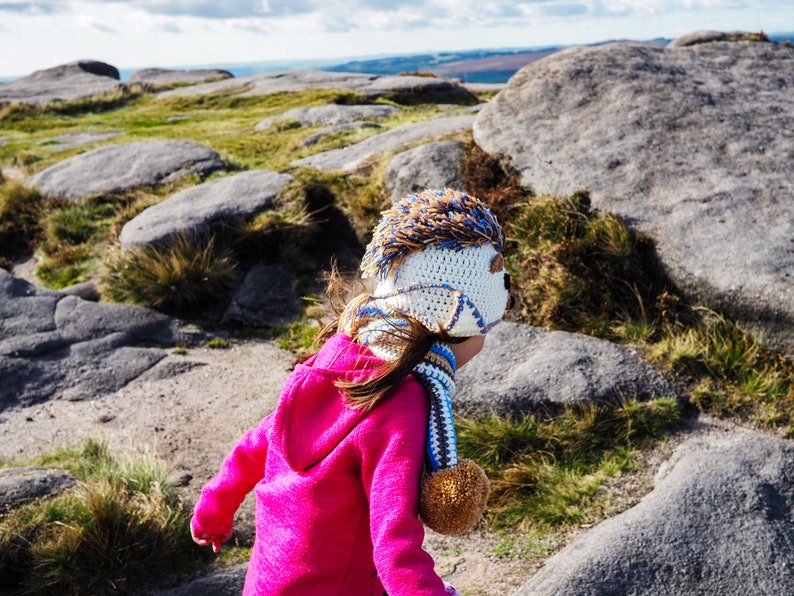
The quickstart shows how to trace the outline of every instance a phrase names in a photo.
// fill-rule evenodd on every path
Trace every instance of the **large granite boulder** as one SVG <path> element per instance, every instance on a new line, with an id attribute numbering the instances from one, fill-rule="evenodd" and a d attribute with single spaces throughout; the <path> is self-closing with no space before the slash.
<path id="1" fill-rule="evenodd" d="M 244 96 L 266 95 L 281 92 L 295 92 L 310 89 L 343 89 L 360 93 L 370 100 L 382 97 L 389 97 L 401 101 L 413 101 L 463 103 L 476 103 L 476 98 L 462 86 L 451 80 L 436 77 L 414 76 L 384 76 L 373 74 L 365 74 L 323 71 L 310 69 L 298 69 L 283 72 L 259 74 L 163 92 L 158 97 L 223 93 L 232 93 Z"/>
<path id="2" fill-rule="evenodd" d="M 297 281 L 280 266 L 261 263 L 255 266 L 248 272 L 242 284 L 235 293 L 222 319 L 222 324 L 262 327 L 270 327 L 294 321 L 301 312 L 301 303 L 296 293 Z"/>
<path id="3" fill-rule="evenodd" d="M 549 330 L 511 322 L 502 322 L 489 332 L 482 352 L 458 371 L 456 377 L 457 391 L 454 398 L 455 413 L 473 416 L 493 414 L 504 416 L 548 413 L 566 406 L 618 403 L 626 399 L 646 400 L 659 397 L 681 397 L 681 390 L 658 369 L 642 361 L 635 350 L 587 335 Z"/>
<path id="4" fill-rule="evenodd" d="M 218 223 L 249 219 L 262 212 L 273 208 L 273 201 L 282 189 L 293 180 L 292 176 L 265 170 L 253 170 L 221 178 L 185 189 L 169 198 L 146 209 L 127 223 L 122 229 L 119 238 L 122 248 L 140 247 L 163 242 L 179 234 L 197 235 L 207 232 Z"/>
<path id="5" fill-rule="evenodd" d="M 96 194 L 117 193 L 130 189 L 165 184 L 192 174 L 204 176 L 226 167 L 218 152 L 193 141 L 169 141 L 145 141 L 101 147 L 62 161 L 28 178 L 26 184 L 35 187 L 47 196 L 74 201 Z"/>
<path id="6" fill-rule="evenodd" d="M 147 68 L 133 72 L 129 80 L 130 83 L 139 83 L 157 86 L 166 85 L 203 83 L 233 78 L 233 74 L 227 70 L 221 69 L 175 69 Z"/>
<path id="7" fill-rule="evenodd" d="M 28 467 L 11 467 L 0 470 L 0 515 L 10 510 L 40 498 L 46 497 L 70 488 L 76 484 L 75 478 L 65 471 L 50 468 Z"/>
<path id="8" fill-rule="evenodd" d="M 330 126 L 351 123 L 358 120 L 384 118 L 401 111 L 399 107 L 383 104 L 347 105 L 331 104 L 309 108 L 294 108 L 280 115 L 262 120 L 255 126 L 255 130 L 264 130 L 279 122 L 295 121 L 302 126 Z"/>
<path id="9" fill-rule="evenodd" d="M 444 188 L 463 189 L 463 182 L 462 162 L 465 150 L 465 143 L 457 141 L 442 141 L 426 143 L 400 153 L 393 158 L 386 169 L 384 185 L 392 201 L 396 202 L 406 196 L 428 188 Z"/>
<path id="10" fill-rule="evenodd" d="M 458 116 L 438 119 L 406 125 L 375 135 L 355 144 L 315 154 L 295 161 L 293 166 L 308 166 L 323 170 L 338 170 L 346 172 L 352 172 L 358 170 L 372 157 L 380 153 L 401 148 L 414 143 L 470 130 L 474 119 L 473 115 Z"/>
<path id="11" fill-rule="evenodd" d="M 558 596 L 574 594 L 601 596 L 620 594 L 639 596 L 677 596 L 685 594 L 789 594 L 794 586 L 794 446 L 790 442 L 758 433 L 736 431 L 693 439 L 681 445 L 657 473 L 654 490 L 633 508 L 596 526 L 580 536 L 545 563 L 544 567 L 517 592 L 515 596 Z"/>
<path id="12" fill-rule="evenodd" d="M 58 292 L 38 288 L 0 268 L 0 411 L 10 407 L 29 405 L 53 398 L 77 400 L 95 397 L 103 393 L 119 389 L 148 370 L 168 354 L 175 344 L 193 342 L 203 336 L 180 322 L 148 309 L 131 305 L 90 302 Z"/>
<path id="13" fill-rule="evenodd" d="M 689 296 L 761 331 L 772 341 L 794 354 L 794 179 L 789 174 L 794 168 L 791 132 L 794 128 L 794 103 L 790 102 L 794 79 L 794 49 L 778 43 L 718 42 L 662 48 L 628 42 L 566 49 L 525 67 L 512 77 L 505 89 L 481 109 L 473 126 L 475 142 L 487 152 L 506 157 L 519 172 L 523 183 L 537 193 L 565 196 L 577 189 L 590 189 L 594 207 L 620 214 L 630 226 L 655 238 L 660 259 L 673 281 Z"/>
<path id="14" fill-rule="evenodd" d="M 15 102 L 33 104 L 39 104 L 67 100 L 75 100 L 111 92 L 125 85 L 119 81 L 119 71 L 111 65 L 93 60 L 81 60 L 34 72 L 27 76 L 8 83 L 0 83 L 0 104 Z"/>

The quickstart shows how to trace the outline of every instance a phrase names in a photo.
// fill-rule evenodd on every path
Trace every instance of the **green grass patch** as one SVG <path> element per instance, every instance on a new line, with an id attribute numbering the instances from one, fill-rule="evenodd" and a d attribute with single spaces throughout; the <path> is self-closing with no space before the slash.
<path id="1" fill-rule="evenodd" d="M 222 301 L 238 282 L 237 262 L 230 248 L 216 247 L 214 238 L 196 238 L 181 234 L 160 247 L 148 247 L 123 251 L 119 249 L 111 251 L 105 262 L 105 271 L 102 278 L 102 294 L 116 302 L 136 304 L 179 315 L 187 314 L 216 301 Z"/>
<path id="2" fill-rule="evenodd" d="M 0 518 L 0 554 L 12 567 L 6 569 L 20 579 L 17 594 L 94 594 L 129 591 L 135 587 L 172 574 L 197 568 L 209 556 L 193 544 L 189 531 L 190 514 L 167 481 L 165 471 L 153 457 L 143 457 L 136 460 L 122 460 L 112 455 L 104 444 L 89 440 L 80 448 L 66 449 L 39 459 L 33 464 L 66 469 L 79 480 L 77 487 L 57 496 L 15 509 Z"/>
<path id="3" fill-rule="evenodd" d="M 670 334 L 651 348 L 653 354 L 683 377 L 689 379 L 694 387 L 691 401 L 701 409 L 722 416 L 738 416 L 769 428 L 782 428 L 786 434 L 791 434 L 794 427 L 794 363 L 777 352 L 769 349 L 749 332 L 720 314 L 702 308 L 702 317 L 698 324 Z"/>
<path id="4" fill-rule="evenodd" d="M 606 506 L 597 499 L 599 489 L 607 479 L 637 468 L 637 451 L 650 446 L 678 423 L 681 413 L 676 399 L 656 399 L 648 402 L 627 401 L 615 406 L 596 406 L 566 409 L 559 415 L 544 420 L 532 415 L 519 418 L 486 417 L 479 419 L 460 419 L 457 424 L 460 454 L 479 462 L 489 477 L 492 489 L 487 512 L 487 522 L 496 528 L 534 528 L 545 531 L 555 530 L 583 523 L 598 517 Z"/>

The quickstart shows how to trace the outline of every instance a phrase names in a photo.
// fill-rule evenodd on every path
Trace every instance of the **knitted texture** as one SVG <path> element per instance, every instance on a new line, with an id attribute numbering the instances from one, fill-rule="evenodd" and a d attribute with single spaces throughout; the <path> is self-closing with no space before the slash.
<path id="1" fill-rule="evenodd" d="M 506 286 L 503 262 L 499 253 L 504 245 L 504 235 L 496 219 L 487 207 L 475 198 L 457 191 L 444 189 L 424 191 L 408 197 L 384 212 L 362 260 L 361 269 L 363 278 L 374 278 L 378 280 L 374 295 L 375 307 L 388 315 L 392 313 L 415 317 L 433 332 L 444 331 L 454 337 L 466 337 L 486 333 L 502 318 L 509 296 Z"/>

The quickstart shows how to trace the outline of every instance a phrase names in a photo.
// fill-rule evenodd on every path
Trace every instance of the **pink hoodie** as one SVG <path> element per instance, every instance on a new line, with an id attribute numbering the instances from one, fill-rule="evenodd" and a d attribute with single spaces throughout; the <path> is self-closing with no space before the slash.
<path id="1" fill-rule="evenodd" d="M 424 530 L 417 516 L 419 485 L 423 465 L 429 404 L 425 390 L 411 375 L 371 411 L 350 408 L 334 384 L 338 379 L 357 380 L 367 377 L 384 362 L 345 335 L 338 334 L 329 339 L 318 354 L 295 369 L 285 383 L 278 408 L 256 428 L 246 433 L 223 463 L 220 472 L 203 489 L 192 519 L 194 529 L 214 535 L 231 530 L 234 514 L 248 492 L 256 488 L 256 534 L 244 590 L 244 595 L 293 594 L 302 596 L 357 595 L 398 596 L 446 595 L 442 581 L 434 571 L 433 559 L 422 548 Z"/>

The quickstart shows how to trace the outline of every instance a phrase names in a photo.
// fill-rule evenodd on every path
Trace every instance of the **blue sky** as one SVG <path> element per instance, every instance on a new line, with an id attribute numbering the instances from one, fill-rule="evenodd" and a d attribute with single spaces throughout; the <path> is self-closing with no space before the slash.
<path id="1" fill-rule="evenodd" d="M 0 0 L 0 77 L 20 76 L 45 68 L 85 58 L 100 60 L 122 69 L 309 59 L 330 59 L 490 48 L 517 48 L 599 42 L 610 39 L 633 39 L 670 38 L 699 29 L 762 31 L 769 33 L 794 31 L 794 0 L 537 0 L 515 1 L 489 0 L 181 0 L 47 0 L 27 2 Z"/>

